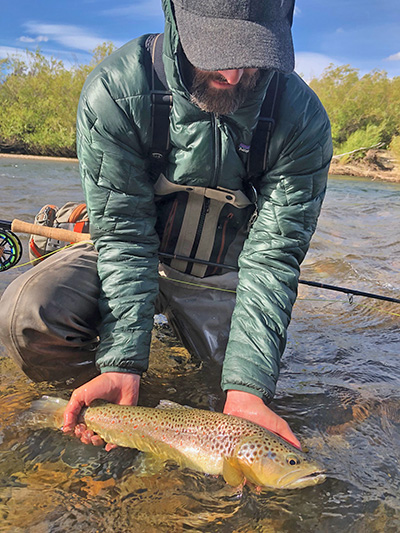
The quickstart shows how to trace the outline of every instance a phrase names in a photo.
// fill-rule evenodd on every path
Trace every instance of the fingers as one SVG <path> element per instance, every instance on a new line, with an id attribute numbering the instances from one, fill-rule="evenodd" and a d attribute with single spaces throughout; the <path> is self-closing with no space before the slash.
<path id="1" fill-rule="evenodd" d="M 78 393 L 79 389 L 77 389 L 72 395 L 64 413 L 64 419 L 63 432 L 69 433 L 73 431 L 78 421 L 78 418 L 82 408 L 85 406 L 85 402 Z"/>
<path id="2" fill-rule="evenodd" d="M 85 424 L 78 424 L 75 428 L 74 432 L 76 437 L 80 439 L 84 444 L 91 444 L 95 446 L 103 446 L 105 443 L 101 437 L 93 432 L 93 431 L 88 429 Z M 117 448 L 117 445 L 109 443 L 107 443 L 105 447 L 105 451 L 110 451 L 113 449 Z"/>
<path id="3" fill-rule="evenodd" d="M 72 431 L 78 422 L 79 415 L 83 407 L 88 406 L 95 399 L 104 397 L 104 389 L 107 385 L 107 380 L 102 376 L 98 376 L 75 390 L 72 395 L 64 413 L 64 422 L 63 431 L 68 433 Z"/>
<path id="4" fill-rule="evenodd" d="M 260 418 L 259 424 L 263 426 L 272 431 L 285 440 L 294 446 L 301 450 L 301 446 L 300 442 L 294 434 L 290 428 L 289 424 L 282 418 L 270 409 L 265 406 Z"/>
<path id="5" fill-rule="evenodd" d="M 227 398 L 224 409 L 224 413 L 231 414 L 247 419 L 258 424 L 275 433 L 294 446 L 301 449 L 300 442 L 291 430 L 289 425 L 286 421 L 265 405 L 261 398 L 249 393 L 240 391 L 230 390 L 227 395 Z"/>
<path id="6" fill-rule="evenodd" d="M 91 444 L 95 446 L 103 446 L 104 442 L 99 435 L 95 434 L 93 431 L 88 429 L 85 424 L 78 424 L 74 430 L 75 436 L 81 440 L 85 444 Z"/>
<path id="7" fill-rule="evenodd" d="M 288 424 L 282 419 L 281 419 L 283 423 L 282 425 L 277 432 L 282 438 L 297 448 L 301 450 L 301 446 L 300 442 L 291 430 Z"/>
<path id="8" fill-rule="evenodd" d="M 74 391 L 66 408 L 64 414 L 64 420 L 63 431 L 66 433 L 74 433 L 83 443 L 98 446 L 104 445 L 104 441 L 92 431 L 88 430 L 85 424 L 78 424 L 79 420 L 79 416 L 83 407 L 89 406 L 94 399 L 102 399 L 114 403 L 124 405 L 136 405 L 138 400 L 140 381 L 140 376 L 135 374 L 114 372 L 108 372 L 97 376 Z M 108 443 L 106 450 L 109 451 L 117 446 Z"/>

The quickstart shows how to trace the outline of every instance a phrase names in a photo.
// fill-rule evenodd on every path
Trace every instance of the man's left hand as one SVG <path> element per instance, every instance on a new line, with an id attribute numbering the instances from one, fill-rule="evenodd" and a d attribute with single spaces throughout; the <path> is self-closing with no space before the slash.
<path id="1" fill-rule="evenodd" d="M 291 430 L 287 422 L 265 405 L 262 399 L 250 393 L 230 389 L 227 393 L 227 397 L 223 413 L 244 418 L 264 427 L 270 431 L 278 435 L 291 444 L 300 449 L 302 448 L 299 441 Z"/>

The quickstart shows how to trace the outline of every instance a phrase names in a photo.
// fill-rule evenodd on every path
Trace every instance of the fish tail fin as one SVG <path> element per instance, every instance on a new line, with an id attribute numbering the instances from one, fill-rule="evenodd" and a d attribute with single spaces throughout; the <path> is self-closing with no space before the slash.
<path id="1" fill-rule="evenodd" d="M 51 427 L 60 428 L 63 423 L 63 415 L 68 402 L 64 399 L 46 396 L 32 402 L 30 409 L 26 412 L 26 421 L 31 425 L 38 427 Z"/>

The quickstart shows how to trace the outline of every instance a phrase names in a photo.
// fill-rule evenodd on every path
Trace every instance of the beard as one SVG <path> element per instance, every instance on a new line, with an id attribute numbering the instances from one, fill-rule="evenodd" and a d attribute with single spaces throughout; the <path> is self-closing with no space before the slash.
<path id="1" fill-rule="evenodd" d="M 260 71 L 250 73 L 245 71 L 237 85 L 224 89 L 218 89 L 210 86 L 210 81 L 213 80 L 225 82 L 225 78 L 217 72 L 204 71 L 194 68 L 191 95 L 191 102 L 198 106 L 203 111 L 213 113 L 217 115 L 225 115 L 233 113 L 245 102 L 249 94 L 255 87 L 260 76 Z"/>

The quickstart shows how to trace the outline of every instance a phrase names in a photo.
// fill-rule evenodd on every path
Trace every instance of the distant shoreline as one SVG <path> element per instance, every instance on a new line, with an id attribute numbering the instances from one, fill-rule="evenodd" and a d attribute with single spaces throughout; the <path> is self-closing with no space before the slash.
<path id="1" fill-rule="evenodd" d="M 78 158 L 61 157 L 53 156 L 31 155 L 24 154 L 6 153 L 0 153 L 0 158 L 12 158 L 29 160 L 56 161 L 74 162 L 78 162 Z"/>
<path id="2" fill-rule="evenodd" d="M 339 175 L 361 177 L 370 178 L 374 180 L 381 180 L 395 182 L 400 182 L 400 168 L 393 165 L 391 159 L 388 164 L 387 152 L 382 150 L 375 150 L 370 156 L 358 161 L 351 161 L 342 165 L 338 160 L 333 159 L 330 167 L 329 176 Z M 79 159 L 75 158 L 49 156 L 8 153 L 0 153 L 0 159 L 11 158 L 26 160 L 30 160 L 64 162 L 70 162 L 77 163 Z"/>
<path id="3" fill-rule="evenodd" d="M 342 164 L 336 157 L 332 160 L 329 172 L 330 175 L 341 175 L 370 178 L 373 180 L 381 180 L 395 182 L 400 182 L 400 165 L 396 161 L 391 151 L 378 149 L 373 150 L 369 150 L 364 158 L 359 160 L 351 160 Z"/>

